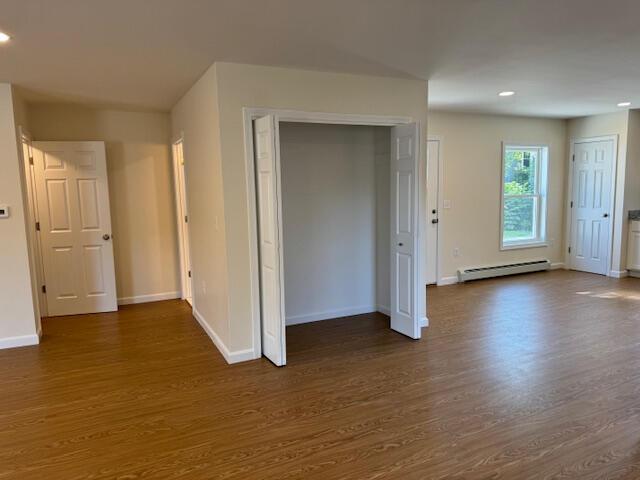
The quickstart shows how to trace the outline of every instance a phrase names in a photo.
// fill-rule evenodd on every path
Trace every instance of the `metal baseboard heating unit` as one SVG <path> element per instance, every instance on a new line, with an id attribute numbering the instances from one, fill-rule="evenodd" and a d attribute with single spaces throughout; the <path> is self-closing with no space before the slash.
<path id="1" fill-rule="evenodd" d="M 549 270 L 551 265 L 548 260 L 538 260 L 536 261 L 523 262 L 484 267 L 479 267 L 460 269 L 458 271 L 459 282 L 503 276 L 540 271 Z"/>

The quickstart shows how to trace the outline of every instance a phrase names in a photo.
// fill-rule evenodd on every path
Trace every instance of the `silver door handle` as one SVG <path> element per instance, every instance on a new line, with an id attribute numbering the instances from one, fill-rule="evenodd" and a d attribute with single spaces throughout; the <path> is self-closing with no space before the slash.
<path id="1" fill-rule="evenodd" d="M 111 238 L 109 234 L 104 234 L 102 238 L 103 238 L 103 240 L 107 241 L 111 239 L 109 238 Z"/>

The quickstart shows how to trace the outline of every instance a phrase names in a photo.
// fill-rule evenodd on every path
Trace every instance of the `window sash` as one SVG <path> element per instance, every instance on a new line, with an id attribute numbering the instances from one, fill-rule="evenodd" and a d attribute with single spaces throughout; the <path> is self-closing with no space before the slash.
<path id="1" fill-rule="evenodd" d="M 501 245 L 506 246 L 530 245 L 544 242 L 543 207 L 545 209 L 547 184 L 548 179 L 544 177 L 548 167 L 543 166 L 546 161 L 545 152 L 547 147 L 529 147 L 513 145 L 504 146 L 503 152 L 501 188 L 502 192 L 501 219 Z M 509 152 L 528 152 L 535 153 L 535 175 L 533 193 L 517 194 L 511 194 L 505 193 L 506 163 L 506 157 Z M 508 199 L 532 198 L 534 203 L 533 212 L 533 231 L 534 235 L 532 237 L 511 239 L 505 238 L 505 206 Z M 541 182 L 545 182 L 544 186 Z"/>

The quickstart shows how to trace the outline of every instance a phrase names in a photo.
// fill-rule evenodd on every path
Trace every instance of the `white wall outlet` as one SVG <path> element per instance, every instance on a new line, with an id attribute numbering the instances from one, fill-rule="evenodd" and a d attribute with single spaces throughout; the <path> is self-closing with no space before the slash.
<path id="1" fill-rule="evenodd" d="M 201 290 L 203 295 L 206 295 L 207 288 L 206 281 L 203 280 L 201 283 Z"/>
<path id="2" fill-rule="evenodd" d="M 457 258 L 458 257 L 460 256 L 460 251 L 458 247 L 457 247 L 453 249 L 453 256 Z"/>
<path id="3" fill-rule="evenodd" d="M 9 218 L 10 214 L 9 207 L 8 205 L 0 205 L 0 218 Z"/>

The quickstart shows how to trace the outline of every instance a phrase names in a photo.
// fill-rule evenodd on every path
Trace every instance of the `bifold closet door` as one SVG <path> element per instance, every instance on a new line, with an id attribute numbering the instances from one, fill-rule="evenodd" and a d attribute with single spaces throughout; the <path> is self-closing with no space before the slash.
<path id="1" fill-rule="evenodd" d="M 418 210 L 419 186 L 418 182 L 419 140 L 417 124 L 409 124 L 391 128 L 391 196 L 391 244 L 391 328 L 411 338 L 418 339 L 421 335 L 419 316 L 419 299 L 416 294 L 419 276 L 418 251 L 419 247 L 418 236 Z"/>
<path id="2" fill-rule="evenodd" d="M 104 142 L 33 142 L 34 162 L 42 255 L 46 285 L 46 296 L 49 316 L 55 316 L 117 311 L 117 304 L 113 245 L 111 239 L 111 222 L 105 149 Z"/>
<path id="3" fill-rule="evenodd" d="M 260 265 L 262 351 L 264 356 L 280 367 L 286 364 L 285 321 L 284 295 L 282 279 L 282 238 L 279 142 L 277 124 L 274 116 L 270 115 L 255 120 L 254 131 L 257 195 L 258 193 L 258 218 Z"/>

